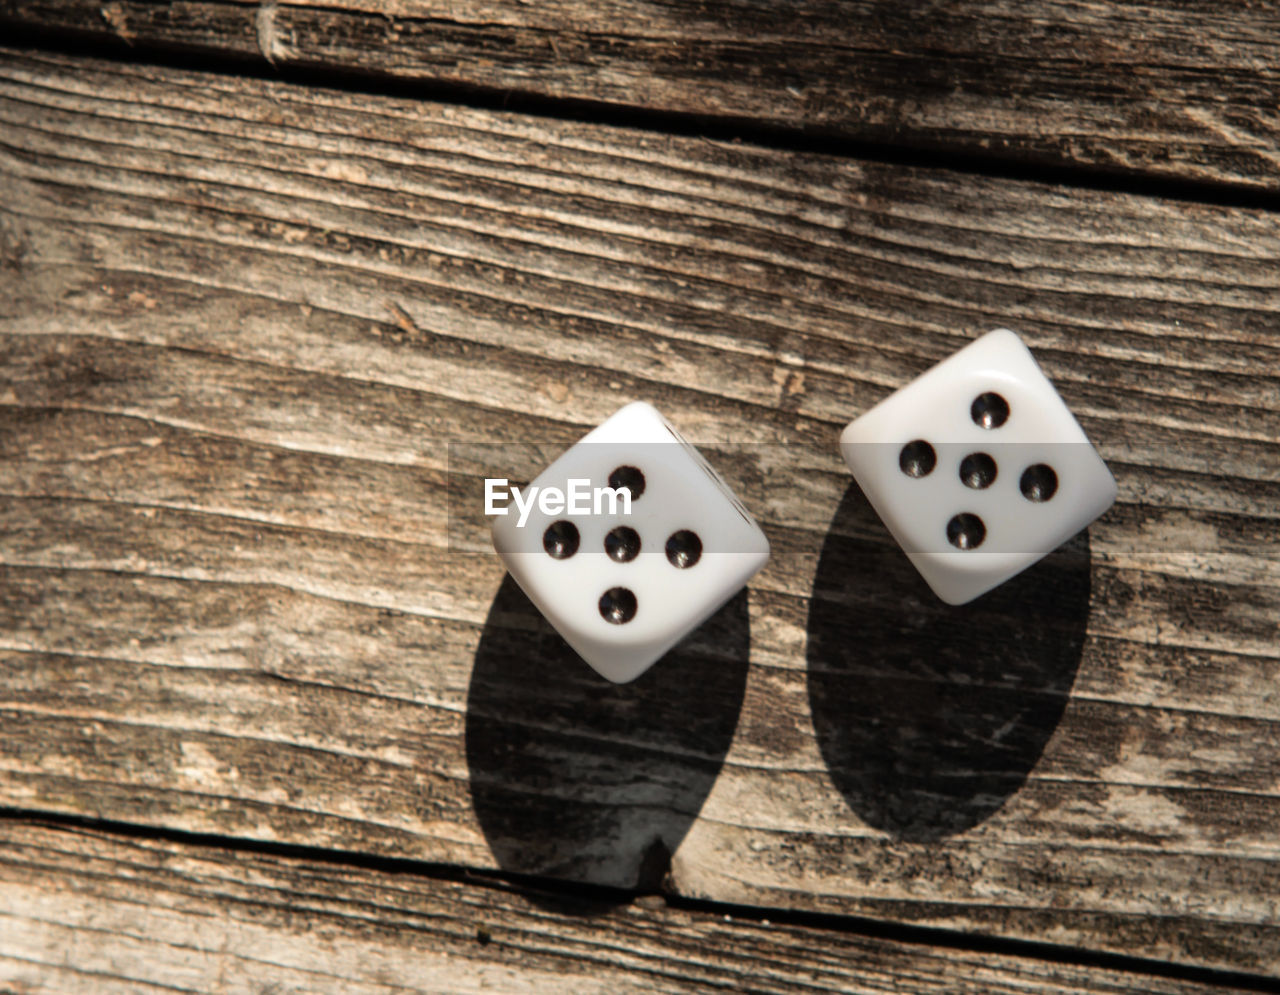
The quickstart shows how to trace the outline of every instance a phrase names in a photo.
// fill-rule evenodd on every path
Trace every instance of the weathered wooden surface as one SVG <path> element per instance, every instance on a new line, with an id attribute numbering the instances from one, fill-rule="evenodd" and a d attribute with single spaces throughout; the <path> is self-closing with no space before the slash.
<path id="1" fill-rule="evenodd" d="M 125 47 L 214 53 L 284 67 L 329 68 L 544 98 L 566 98 L 745 122 L 750 127 L 797 129 L 938 152 L 944 161 L 955 154 L 1115 170 L 1280 190 L 1280 13 L 1272 4 L 1240 0 L 1090 4 L 1069 0 L 997 0 L 920 4 L 884 0 L 794 0 L 788 2 L 649 0 L 487 0 L 475 4 L 444 0 L 335 0 L 252 3 L 209 0 L 169 3 L 87 0 L 0 0 L 0 17 L 7 22 Z"/>
<path id="2" fill-rule="evenodd" d="M 571 878 L 746 903 L 856 913 L 1257 972 L 1280 969 L 1280 693 L 1276 692 L 1280 481 L 1280 231 L 1267 213 L 1056 188 L 172 71 L 9 52 L 0 59 L 0 419 L 0 640 L 0 800 L 16 807 Z M 540 440 L 563 445 L 632 397 L 650 397 L 711 456 L 768 529 L 777 554 L 764 574 L 680 655 L 626 688 L 605 687 L 563 651 L 464 530 L 451 548 L 446 475 L 474 484 L 480 457 L 447 441 Z M 1064 554 L 964 613 L 938 609 L 850 484 L 833 444 L 839 426 L 975 334 L 998 324 L 1020 328 L 1119 478 L 1120 503 Z"/>
<path id="3" fill-rule="evenodd" d="M 962 951 L 669 908 L 658 898 L 623 905 L 556 899 L 553 906 L 491 881 L 470 883 L 207 847 L 0 821 L 0 985 L 5 991 L 112 992 L 158 988 L 196 992 L 324 991 L 362 993 L 417 991 L 692 992 L 748 991 L 766 993 L 837 991 L 860 995 L 896 991 L 1023 995 L 1118 995 L 1142 993 L 1185 995 L 1226 989 L 1119 971 Z"/>

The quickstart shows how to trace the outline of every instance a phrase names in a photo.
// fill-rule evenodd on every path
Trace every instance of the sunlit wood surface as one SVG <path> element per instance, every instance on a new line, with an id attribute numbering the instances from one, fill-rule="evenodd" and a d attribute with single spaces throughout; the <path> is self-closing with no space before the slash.
<path id="1" fill-rule="evenodd" d="M 499 4 L 441 88 L 428 57 L 454 38 L 411 2 L 384 18 L 370 5 L 109 4 L 60 42 L 73 2 L 0 8 L 37 39 L 0 55 L 0 985 L 16 991 L 263 990 L 1186 992 L 1261 985 L 1280 969 L 1280 241 L 1262 130 L 1219 155 L 1192 140 L 1161 165 L 1121 121 L 1036 175 L 1045 148 L 1069 145 L 1069 116 L 1001 146 L 1006 165 L 878 156 L 879 142 L 972 151 L 980 126 L 938 104 L 954 129 L 876 131 L 853 117 L 801 115 L 867 147 L 786 146 L 777 81 L 720 64 L 656 63 L 646 87 L 624 88 L 635 45 L 565 78 L 533 56 L 523 27 L 492 68 L 479 45 L 516 16 L 571 53 L 591 23 L 563 24 L 577 5 Z M 651 399 L 716 465 L 768 531 L 775 556 L 746 592 L 635 685 L 606 686 L 567 650 L 502 573 L 473 498 L 513 445 L 566 446 L 629 399 Z M 1116 474 L 1119 502 L 1085 534 L 1015 582 L 960 610 L 939 605 L 893 544 L 845 470 L 834 443 L 842 424 L 984 330 L 1018 329 Z M 295 59 L 349 67 L 340 87 L 237 69 L 235 18 L 261 29 L 266 10 Z M 868 4 L 849 3 L 837 38 L 778 24 L 750 42 L 794 58 L 799 88 L 819 85 L 813 47 L 889 30 Z M 389 25 L 417 10 L 416 63 L 358 31 L 306 34 L 302 18 Z M 1120 50 L 1218 16 L 1132 5 Z M 890 83 L 837 61 L 827 82 L 849 101 L 891 97 Z M 1242 64 L 1280 50 L 1256 4 L 1229 49 Z M 620 33 L 675 17 L 675 5 L 618 3 Z M 1149 140 L 1171 149 L 1171 115 L 1195 102 L 1165 87 Z M 99 32 L 125 25 L 142 51 L 133 59 L 95 56 Z M 457 83 L 510 88 L 535 104 L 513 111 Z M 717 129 L 740 116 L 765 129 L 736 142 Z M 168 52 L 181 42 L 199 49 L 196 71 Z M 1085 97 L 1057 94 L 1083 117 L 1100 113 Z M 711 139 L 682 117 L 700 102 Z M 982 13 L 992 32 L 1020 15 Z"/>

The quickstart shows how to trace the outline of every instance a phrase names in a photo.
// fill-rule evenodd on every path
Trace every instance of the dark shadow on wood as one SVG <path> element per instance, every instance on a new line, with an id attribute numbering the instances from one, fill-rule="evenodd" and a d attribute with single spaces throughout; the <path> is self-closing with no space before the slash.
<path id="1" fill-rule="evenodd" d="M 745 589 L 635 682 L 617 686 L 596 675 L 548 624 L 509 575 L 494 599 L 476 655 L 467 702 L 466 751 L 474 811 L 498 864 L 504 871 L 599 881 L 650 892 L 660 890 L 673 854 L 709 792 L 733 737 L 745 689 L 749 644 L 747 597 Z"/>
<path id="2" fill-rule="evenodd" d="M 1081 659 L 1090 597 L 1089 545 L 1086 532 L 1011 581 L 965 606 L 948 606 L 935 597 L 903 553 L 896 546 L 855 483 L 850 485 L 841 502 L 820 555 L 808 623 L 808 676 L 810 704 L 818 741 L 832 778 L 854 812 L 869 825 L 907 841 L 933 841 L 962 832 L 991 817 L 1025 781 L 1061 719 Z"/>

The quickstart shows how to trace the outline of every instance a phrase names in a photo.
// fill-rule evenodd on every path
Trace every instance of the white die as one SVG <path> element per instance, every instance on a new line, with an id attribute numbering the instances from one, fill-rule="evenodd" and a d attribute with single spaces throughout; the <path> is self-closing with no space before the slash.
<path id="1" fill-rule="evenodd" d="M 637 401 L 621 409 L 559 457 L 525 489 L 525 494 L 554 487 L 568 495 L 570 480 L 587 481 L 577 487 L 588 513 L 557 512 L 555 502 L 534 507 L 521 527 L 514 506 L 492 520 L 493 543 L 516 582 L 574 650 L 606 679 L 620 684 L 634 679 L 722 606 L 768 561 L 769 544 L 762 530 L 721 478 L 652 405 Z M 630 516 L 603 499 L 596 514 L 595 488 L 634 486 Z"/>
<path id="2" fill-rule="evenodd" d="M 1116 500 L 1116 482 L 1067 407 L 1015 332 L 1003 329 L 986 334 L 917 378 L 847 426 L 841 437 L 841 451 L 865 495 L 931 588 L 948 604 L 965 604 L 1027 568 L 1095 520 Z"/>

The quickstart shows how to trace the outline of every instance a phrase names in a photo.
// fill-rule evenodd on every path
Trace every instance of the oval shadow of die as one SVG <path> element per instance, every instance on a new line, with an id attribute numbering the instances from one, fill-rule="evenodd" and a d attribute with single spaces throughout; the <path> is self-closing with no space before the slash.
<path id="1" fill-rule="evenodd" d="M 1062 717 L 1082 654 L 1090 597 L 1090 564 L 1087 532 L 1016 577 L 965 606 L 947 606 L 934 595 L 881 523 L 855 483 L 843 497 L 820 555 L 809 615 L 807 661 L 810 704 L 819 745 L 834 782 L 856 814 L 868 824 L 906 841 L 932 841 L 967 830 L 992 816 L 1025 781 Z"/>
<path id="2" fill-rule="evenodd" d="M 745 689 L 749 644 L 749 627 L 745 589 L 635 681 L 617 686 L 597 675 L 554 631 L 508 574 L 494 599 L 476 654 L 467 700 L 466 749 L 474 814 L 501 869 L 648 891 L 659 890 L 675 851 L 710 790 L 732 739 Z"/>

